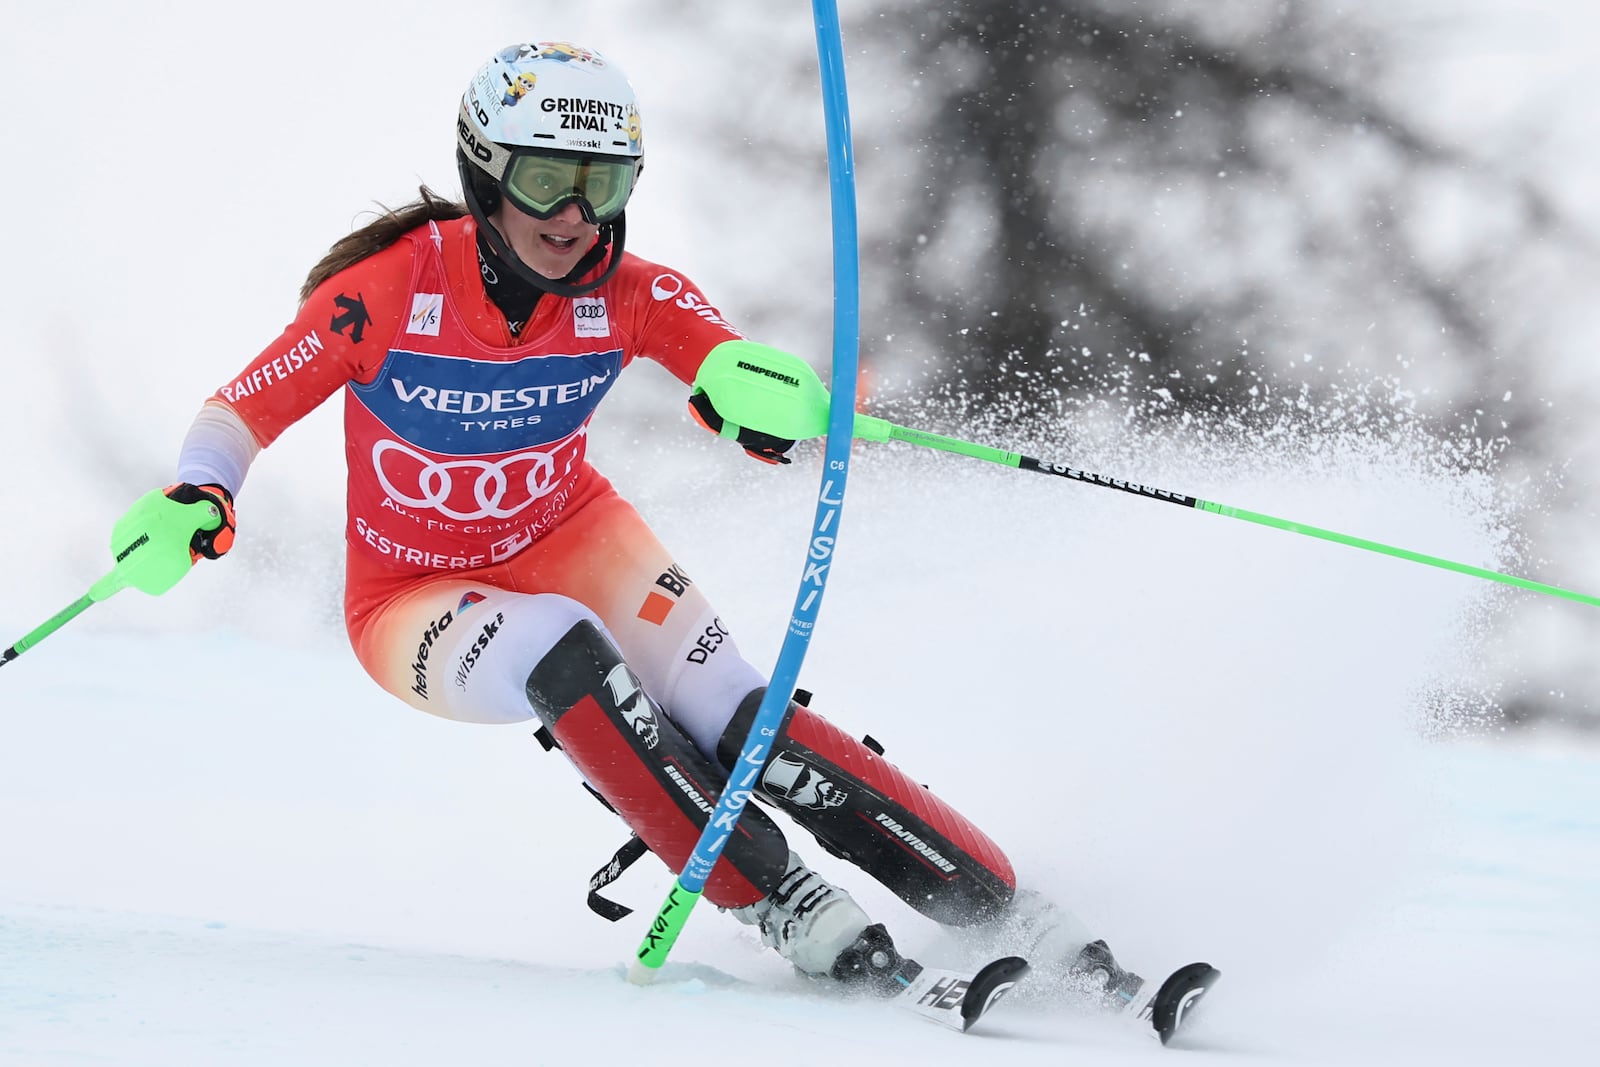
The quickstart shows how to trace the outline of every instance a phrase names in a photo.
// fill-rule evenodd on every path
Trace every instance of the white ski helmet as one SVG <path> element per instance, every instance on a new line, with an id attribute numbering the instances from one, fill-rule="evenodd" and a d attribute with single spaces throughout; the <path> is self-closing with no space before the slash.
<path id="1" fill-rule="evenodd" d="M 495 252 L 515 267 L 522 265 L 487 221 L 503 202 L 536 218 L 547 219 L 575 202 L 586 220 L 601 226 L 600 258 L 609 250 L 612 261 L 602 277 L 581 286 L 552 282 L 529 271 L 518 271 L 541 288 L 568 296 L 596 289 L 620 264 L 625 227 L 623 213 L 642 167 L 642 128 L 635 94 L 622 70 L 596 52 L 567 42 L 517 44 L 501 50 L 475 74 L 463 95 L 457 122 L 457 154 L 466 202 Z M 599 258 L 582 265 L 580 272 L 591 270 Z"/>

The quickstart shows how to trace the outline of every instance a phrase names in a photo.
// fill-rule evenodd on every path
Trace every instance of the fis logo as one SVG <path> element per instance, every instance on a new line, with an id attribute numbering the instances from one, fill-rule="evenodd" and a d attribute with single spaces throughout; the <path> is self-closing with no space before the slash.
<path id="1" fill-rule="evenodd" d="M 442 316 L 443 294 L 418 293 L 413 295 L 412 307 L 405 332 L 411 334 L 438 336 Z"/>

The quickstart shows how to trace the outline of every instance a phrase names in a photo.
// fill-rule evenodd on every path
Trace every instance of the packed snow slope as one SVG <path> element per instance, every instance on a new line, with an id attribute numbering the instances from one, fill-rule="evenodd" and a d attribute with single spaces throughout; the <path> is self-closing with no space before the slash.
<path id="1" fill-rule="evenodd" d="M 1223 1064 L 1589 1063 L 1576 995 L 1600 953 L 1600 759 L 1571 740 L 1462 736 L 1491 692 L 1481 641 L 1512 591 L 1443 571 L 1096 488 L 891 445 L 858 448 L 839 553 L 802 683 L 843 728 L 879 738 L 892 759 L 961 807 L 1010 850 L 1022 878 L 1069 903 L 1130 967 L 1152 976 L 1199 957 L 1226 972 L 1185 1051 L 1166 1049 L 1101 1019 L 1003 1005 L 981 1032 L 962 1037 L 875 1004 L 817 997 L 746 930 L 708 906 L 697 911 L 655 989 L 629 986 L 622 971 L 670 880 L 648 857 L 611 890 L 639 913 L 613 926 L 586 911 L 585 881 L 626 835 L 526 728 L 456 725 L 410 710 L 369 683 L 349 654 L 336 620 L 340 516 L 268 508 L 284 472 L 264 455 L 242 500 L 242 547 L 159 600 L 124 592 L 28 652 L 0 676 L 0 1064 L 370 1064 L 640 1062 L 887 1063 L 976 1053 L 987 1063 L 1135 1063 L 1161 1056 Z M 1487 478 L 1442 465 L 1426 440 L 1152 441 L 1115 434 L 1068 439 L 1079 466 L 1479 565 L 1499 566 L 1515 539 Z M 712 597 L 755 662 L 774 660 L 801 567 L 820 450 L 804 445 L 794 467 L 772 470 L 670 418 L 647 434 L 622 421 L 597 437 L 596 453 Z M 938 930 L 796 833 L 793 839 L 928 963 L 950 956 Z M 17 636 L 81 592 L 94 567 L 27 576 L 0 606 L 0 624 Z M 1589 607 L 1552 602 L 1552 625 Z"/>

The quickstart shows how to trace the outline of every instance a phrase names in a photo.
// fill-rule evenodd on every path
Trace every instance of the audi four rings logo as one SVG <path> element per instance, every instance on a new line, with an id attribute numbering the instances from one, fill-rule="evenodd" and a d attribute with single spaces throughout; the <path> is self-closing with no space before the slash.
<path id="1" fill-rule="evenodd" d="M 379 440 L 372 449 L 372 463 L 383 490 L 398 504 L 414 508 L 428 508 L 457 521 L 511 518 L 560 486 L 562 477 L 573 467 L 571 457 L 561 471 L 556 470 L 556 455 L 586 435 L 583 429 L 554 445 L 551 452 L 527 451 L 495 461 L 472 459 L 440 461 L 395 440 Z"/>
<path id="2" fill-rule="evenodd" d="M 604 304 L 597 302 L 586 303 L 576 302 L 573 307 L 573 313 L 576 318 L 604 318 L 608 315 Z"/>
<path id="3" fill-rule="evenodd" d="M 651 289 L 653 298 L 658 301 L 668 300 L 680 294 L 684 287 L 683 279 L 671 274 L 663 274 L 658 276 L 653 280 Z"/>

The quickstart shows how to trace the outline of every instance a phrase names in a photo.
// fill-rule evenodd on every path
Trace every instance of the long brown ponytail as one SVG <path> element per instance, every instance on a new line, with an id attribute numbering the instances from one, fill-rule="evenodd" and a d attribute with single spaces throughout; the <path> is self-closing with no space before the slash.
<path id="1" fill-rule="evenodd" d="M 419 198 L 397 209 L 386 208 L 371 222 L 334 243 L 322 260 L 313 267 L 301 288 L 299 298 L 302 304 L 320 284 L 343 269 L 388 247 L 409 231 L 428 221 L 445 221 L 459 218 L 467 214 L 466 205 L 441 197 L 424 185 L 419 187 Z"/>

